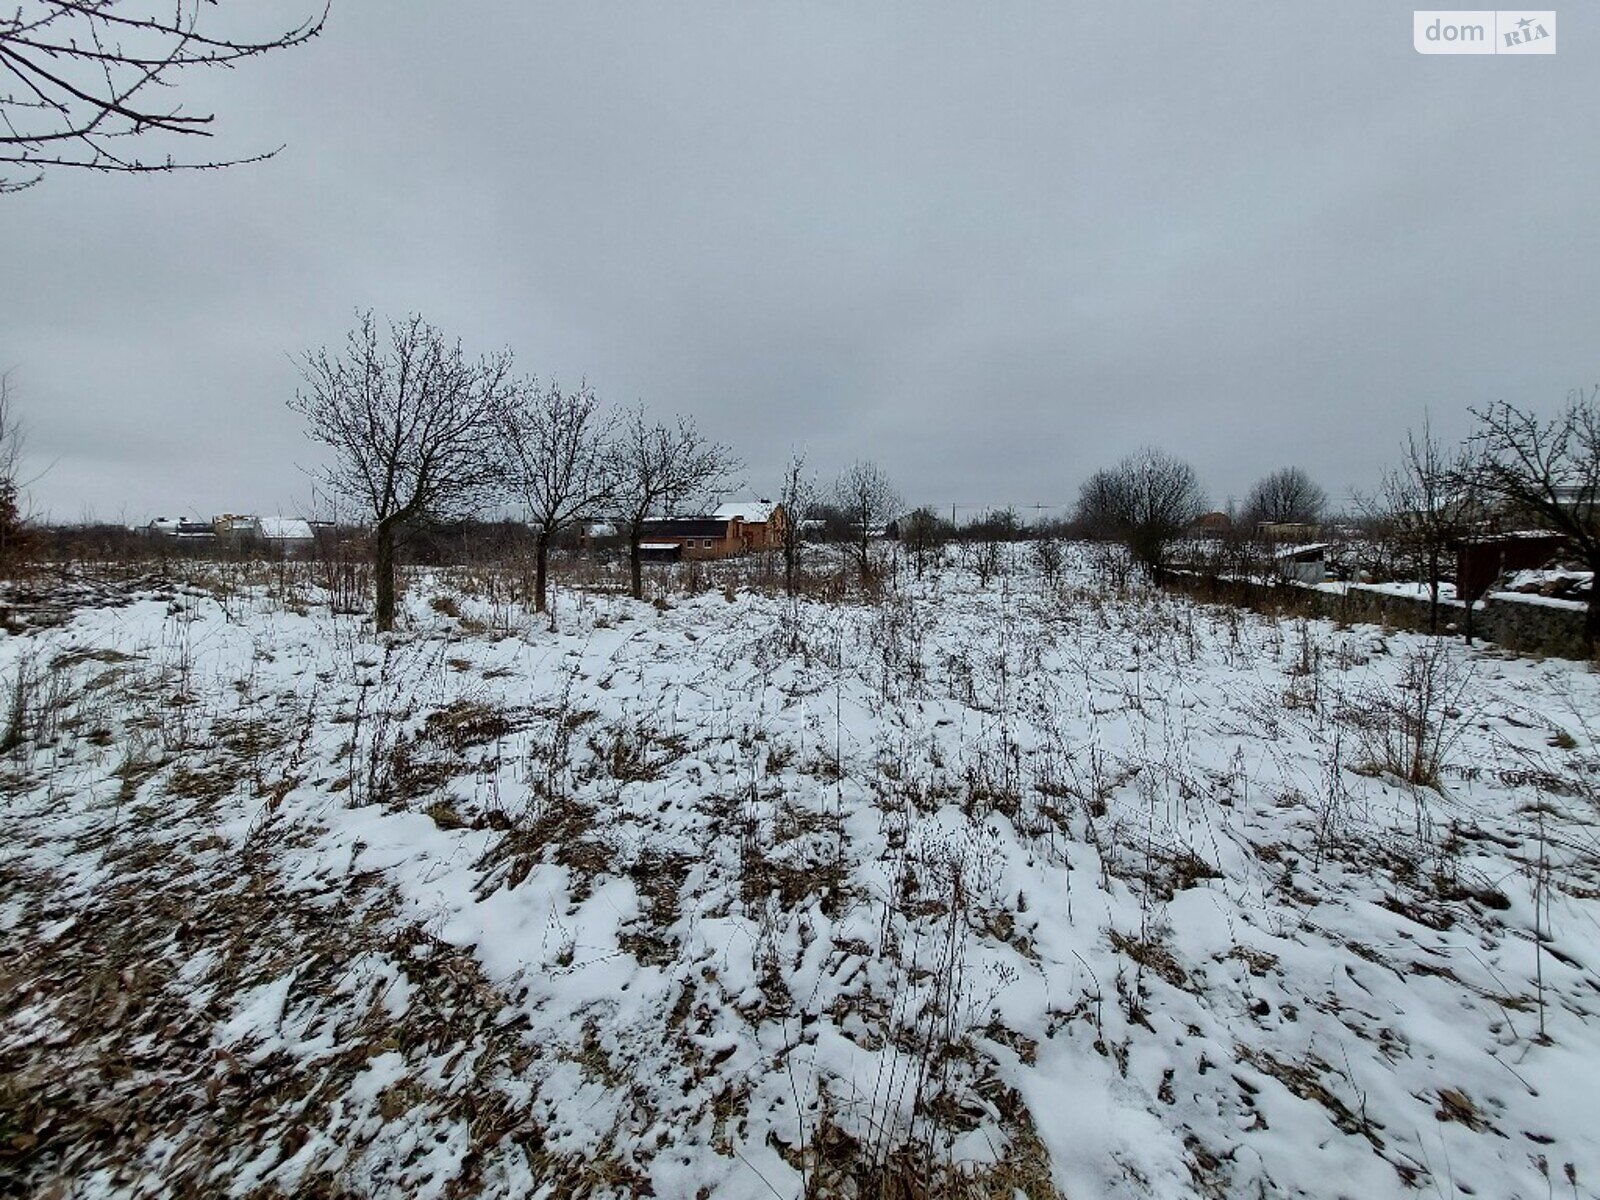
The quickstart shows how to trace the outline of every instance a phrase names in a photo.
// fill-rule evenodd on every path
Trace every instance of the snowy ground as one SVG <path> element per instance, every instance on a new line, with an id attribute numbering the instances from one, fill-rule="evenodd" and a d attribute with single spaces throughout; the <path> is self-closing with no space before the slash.
<path id="1" fill-rule="evenodd" d="M 0 638 L 7 709 L 0 839 L 0 1195 L 761 1196 L 1600 1196 L 1595 1080 L 1600 1060 L 1600 676 L 1573 662 L 1520 660 L 1372 628 L 1286 622 L 1145 591 L 1113 595 L 1081 561 L 1051 584 L 1022 551 L 986 588 L 954 564 L 917 581 L 904 566 L 878 601 L 787 601 L 731 586 L 656 601 L 561 592 L 557 633 L 506 600 L 502 580 L 464 573 L 412 580 L 406 632 L 382 642 L 293 572 L 104 588 L 58 626 Z"/>

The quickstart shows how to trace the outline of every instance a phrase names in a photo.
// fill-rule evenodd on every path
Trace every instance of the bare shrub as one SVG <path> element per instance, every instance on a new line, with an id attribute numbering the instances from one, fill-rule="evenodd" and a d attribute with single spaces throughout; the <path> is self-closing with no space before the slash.
<path id="1" fill-rule="evenodd" d="M 1126 546 L 1133 560 L 1159 584 L 1167 567 L 1169 547 L 1198 516 L 1203 506 L 1203 494 L 1192 466 L 1162 451 L 1148 448 L 1126 458 L 1114 468 L 1099 470 L 1082 485 L 1076 519 L 1096 537 L 1118 541 Z"/>
<path id="2" fill-rule="evenodd" d="M 870 461 L 858 461 L 842 473 L 834 487 L 834 503 L 849 523 L 851 549 L 856 559 L 860 579 L 864 585 L 872 575 L 871 546 L 874 536 L 895 516 L 901 505 L 900 496 L 889 479 L 875 463 Z"/>
<path id="3" fill-rule="evenodd" d="M 1061 544 L 1057 539 L 1050 537 L 1040 537 L 1032 542 L 1032 551 L 1034 563 L 1048 584 L 1054 585 L 1060 580 L 1065 566 L 1065 555 Z"/>
<path id="4" fill-rule="evenodd" d="M 981 587 L 987 588 L 992 581 L 1002 573 L 1004 565 L 1002 545 L 996 540 L 985 538 L 980 540 L 965 542 L 962 546 L 964 560 L 977 577 Z"/>
<path id="5" fill-rule="evenodd" d="M 1445 758 L 1462 733 L 1460 704 L 1471 679 L 1470 669 L 1449 652 L 1449 643 L 1432 641 L 1406 654 L 1395 687 L 1370 689 L 1361 697 L 1361 712 L 1348 714 L 1359 727 L 1366 751 L 1373 765 L 1412 784 L 1438 789 Z"/>

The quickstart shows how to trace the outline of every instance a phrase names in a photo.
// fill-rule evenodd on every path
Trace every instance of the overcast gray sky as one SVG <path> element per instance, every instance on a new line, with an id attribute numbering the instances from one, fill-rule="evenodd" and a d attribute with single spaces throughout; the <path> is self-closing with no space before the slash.
<path id="1" fill-rule="evenodd" d="M 525 371 L 593 384 L 604 398 L 691 414 L 745 458 L 752 493 L 771 491 L 792 446 L 829 477 L 856 456 L 877 459 L 913 503 L 1068 504 L 1087 473 L 1146 443 L 1187 456 L 1218 503 L 1277 465 L 1302 464 L 1335 495 L 1369 485 L 1426 407 L 1443 433 L 1462 433 L 1468 406 L 1503 398 L 1547 409 L 1600 375 L 1600 19 L 1592 5 L 1562 9 L 1555 57 L 1420 56 L 1411 48 L 1411 9 L 1390 2 L 886 3 L 882 0 L 707 3 L 335 0 L 326 33 L 311 46 L 186 84 L 189 104 L 217 111 L 224 154 L 288 145 L 274 161 L 217 173 L 150 178 L 59 174 L 0 203 L 0 358 L 32 433 L 36 503 L 58 519 L 305 510 L 312 450 L 285 404 L 299 382 L 294 354 L 342 338 L 358 305 L 396 316 L 414 309 L 476 350 L 509 345 Z M 290 22 L 317 1 L 273 0 Z"/>

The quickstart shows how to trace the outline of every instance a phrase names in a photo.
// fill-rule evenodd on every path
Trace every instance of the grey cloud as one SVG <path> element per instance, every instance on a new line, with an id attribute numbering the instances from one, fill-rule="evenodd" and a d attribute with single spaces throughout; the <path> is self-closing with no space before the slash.
<path id="1" fill-rule="evenodd" d="M 0 364 L 12 363 L 40 456 L 58 460 L 36 495 L 55 515 L 303 506 L 310 495 L 294 464 L 312 457 L 284 403 L 298 382 L 292 354 L 341 338 L 355 306 L 421 312 L 477 349 L 510 344 L 528 371 L 590 381 L 609 399 L 691 412 L 743 454 L 753 486 L 772 486 L 792 445 L 829 473 L 858 456 L 877 457 L 913 501 L 1018 504 L 1069 502 L 1085 473 L 1145 442 L 1189 456 L 1218 500 L 1282 463 L 1302 463 L 1334 494 L 1373 483 L 1387 453 L 1426 407 L 1447 434 L 1463 430 L 1466 406 L 1502 397 L 1545 406 L 1597 375 L 1599 135 L 1592 93 L 1600 20 L 1586 8 L 1560 12 L 1561 53 L 1542 59 L 1420 57 L 1410 48 L 1410 12 L 1372 1 L 1346 5 L 746 4 L 409 5 L 337 0 L 327 33 L 312 47 L 202 82 L 192 103 L 217 108 L 227 151 L 289 143 L 278 160 L 217 174 L 139 180 L 59 175 L 0 204 Z"/>

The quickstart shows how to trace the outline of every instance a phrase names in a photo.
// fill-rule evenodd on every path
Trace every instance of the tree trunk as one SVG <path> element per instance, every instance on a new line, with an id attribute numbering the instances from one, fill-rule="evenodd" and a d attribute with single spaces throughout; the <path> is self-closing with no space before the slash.
<path id="1" fill-rule="evenodd" d="M 1600 648 L 1600 557 L 1589 559 L 1588 565 L 1592 575 L 1589 599 L 1585 618 L 1584 639 L 1586 651 L 1593 657 Z"/>
<path id="2" fill-rule="evenodd" d="M 549 540 L 547 533 L 541 531 L 536 535 L 535 552 L 535 577 L 534 588 L 535 610 L 542 613 L 547 611 L 547 579 Z"/>
<path id="3" fill-rule="evenodd" d="M 1438 546 L 1430 546 L 1427 552 L 1427 633 L 1438 635 Z"/>
<path id="4" fill-rule="evenodd" d="M 375 530 L 374 562 L 376 591 L 375 620 L 376 629 L 380 632 L 393 631 L 396 605 L 395 522 L 392 518 L 379 522 Z"/>
<path id="5" fill-rule="evenodd" d="M 642 599 L 642 566 L 641 533 L 636 529 L 630 536 L 631 595 L 635 600 Z"/>

